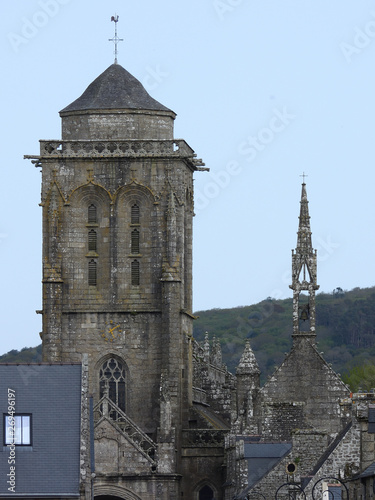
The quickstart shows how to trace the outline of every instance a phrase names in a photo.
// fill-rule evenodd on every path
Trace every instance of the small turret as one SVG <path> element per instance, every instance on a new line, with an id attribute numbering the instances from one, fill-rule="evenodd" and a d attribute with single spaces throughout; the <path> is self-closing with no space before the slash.
<path id="1" fill-rule="evenodd" d="M 251 348 L 249 340 L 246 340 L 245 348 L 242 355 L 236 370 L 236 376 L 250 376 L 252 377 L 257 376 L 259 380 L 260 370 L 257 361 L 253 352 Z"/>
<path id="2" fill-rule="evenodd" d="M 253 422 L 254 410 L 254 400 L 260 385 L 260 370 L 254 354 L 251 348 L 249 340 L 247 339 L 244 351 L 242 355 L 236 370 L 237 384 L 237 419 L 234 425 L 237 432 L 256 434 L 257 432 L 257 426 L 254 420 Z"/>

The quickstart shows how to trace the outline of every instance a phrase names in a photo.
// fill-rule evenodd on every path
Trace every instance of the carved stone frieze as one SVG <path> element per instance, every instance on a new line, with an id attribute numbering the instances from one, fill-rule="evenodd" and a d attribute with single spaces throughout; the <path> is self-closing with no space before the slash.
<path id="1" fill-rule="evenodd" d="M 184 140 L 164 140 L 160 141 L 154 140 L 108 141 L 104 140 L 100 141 L 80 140 L 82 141 L 64 141 L 52 140 L 48 141 L 42 140 L 40 143 L 40 153 L 41 157 L 87 157 L 91 158 L 118 157 L 159 157 L 184 158 L 189 160 L 196 167 L 204 165 L 203 161 L 196 158 L 196 155 Z"/>

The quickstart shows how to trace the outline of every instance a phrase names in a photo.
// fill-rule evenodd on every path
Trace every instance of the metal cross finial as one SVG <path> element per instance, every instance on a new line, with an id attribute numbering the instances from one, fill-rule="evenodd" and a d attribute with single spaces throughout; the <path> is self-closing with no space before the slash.
<path id="1" fill-rule="evenodd" d="M 305 184 L 305 177 L 309 176 L 303 172 L 303 174 L 299 176 L 302 177 L 303 177 L 303 184 Z"/>
<path id="2" fill-rule="evenodd" d="M 118 52 L 117 45 L 118 47 L 118 42 L 123 41 L 123 39 L 120 39 L 117 35 L 117 24 L 119 17 L 120 16 L 116 15 L 111 17 L 111 22 L 112 20 L 115 24 L 115 34 L 113 38 L 112 38 L 108 40 L 114 42 L 115 48 L 114 55 L 115 53 L 115 58 L 114 63 L 117 64 L 117 56 Z"/>

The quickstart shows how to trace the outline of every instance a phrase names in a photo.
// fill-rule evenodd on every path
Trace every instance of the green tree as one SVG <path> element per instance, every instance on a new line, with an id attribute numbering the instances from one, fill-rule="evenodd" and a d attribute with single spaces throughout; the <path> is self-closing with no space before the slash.
<path id="1" fill-rule="evenodd" d="M 367 392 L 375 388 L 375 363 L 367 362 L 361 365 L 353 367 L 349 372 L 342 377 L 344 382 L 348 385 L 353 392 L 357 392 L 359 390 L 363 390 Z"/>

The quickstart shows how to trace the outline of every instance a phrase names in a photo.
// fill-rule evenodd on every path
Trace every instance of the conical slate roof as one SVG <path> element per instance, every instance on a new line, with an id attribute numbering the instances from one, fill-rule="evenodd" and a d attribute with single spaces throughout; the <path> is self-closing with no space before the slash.
<path id="1" fill-rule="evenodd" d="M 112 64 L 90 84 L 82 95 L 72 103 L 63 109 L 60 113 L 88 110 L 113 109 L 126 109 L 149 110 L 173 112 L 151 97 L 141 83 L 126 70 L 121 66 L 117 64 Z"/>

